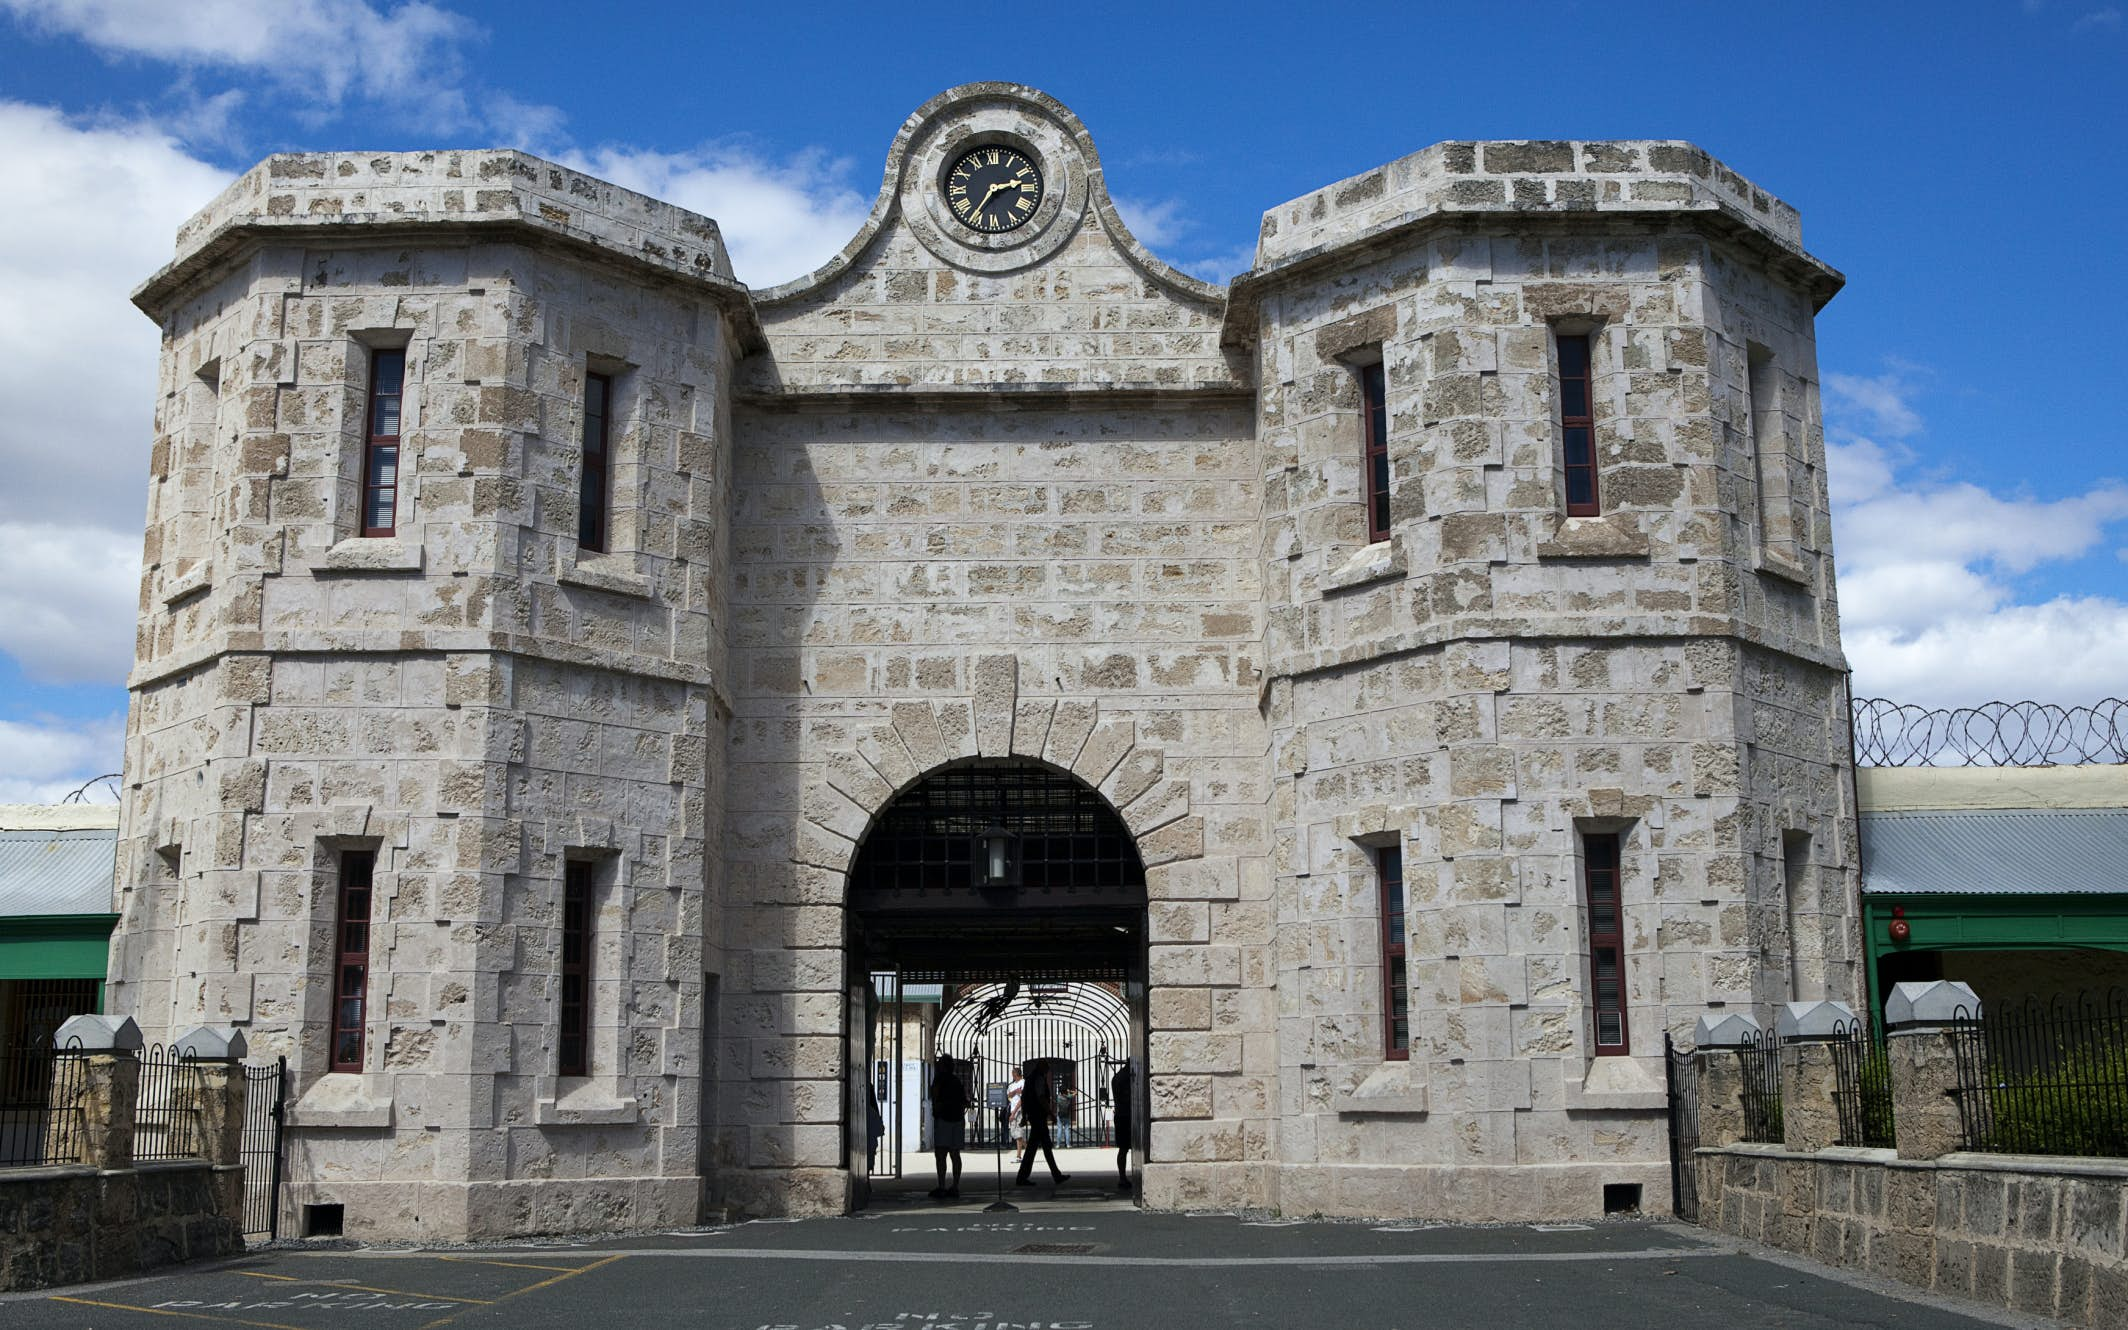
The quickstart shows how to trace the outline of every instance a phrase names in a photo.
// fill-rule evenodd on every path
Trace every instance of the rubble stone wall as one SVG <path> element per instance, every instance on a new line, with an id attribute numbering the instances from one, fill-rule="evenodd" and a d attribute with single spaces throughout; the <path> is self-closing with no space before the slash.
<path id="1" fill-rule="evenodd" d="M 2128 1169 L 2113 1161 L 1957 1154 L 1930 1161 L 1896 1160 L 1890 1151 L 1838 1149 L 1798 1155 L 1773 1146 L 1736 1145 L 1697 1152 L 1700 1224 L 1834 1264 L 1862 1269 L 1924 1289 L 2080 1325 L 2128 1325 Z"/>

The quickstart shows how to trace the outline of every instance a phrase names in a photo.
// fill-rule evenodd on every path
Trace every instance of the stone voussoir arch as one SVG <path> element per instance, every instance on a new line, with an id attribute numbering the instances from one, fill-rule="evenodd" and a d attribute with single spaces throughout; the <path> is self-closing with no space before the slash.
<path id="1" fill-rule="evenodd" d="M 1135 722 L 1126 716 L 1104 716 L 1095 700 L 1018 697 L 1018 656 L 1001 654 L 981 656 L 975 661 L 972 696 L 964 700 L 895 702 L 886 721 L 861 733 L 853 747 L 837 750 L 824 760 L 825 783 L 840 799 L 807 798 L 797 829 L 795 854 L 800 863 L 846 875 L 867 832 L 897 797 L 935 771 L 972 759 L 1026 759 L 1071 774 L 1102 795 L 1130 830 L 1146 870 L 1203 855 L 1203 819 L 1191 813 L 1189 782 L 1168 775 L 1164 747 L 1140 740 Z"/>

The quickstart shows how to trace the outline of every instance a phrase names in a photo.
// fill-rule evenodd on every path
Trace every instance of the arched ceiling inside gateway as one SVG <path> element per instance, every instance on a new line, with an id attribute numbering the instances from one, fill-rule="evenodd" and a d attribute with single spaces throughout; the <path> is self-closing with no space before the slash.
<path id="1" fill-rule="evenodd" d="M 937 1036 L 940 1052 L 964 1059 L 971 1057 L 979 1041 L 991 1058 L 1013 1058 L 1019 1049 L 1028 1057 L 1055 1055 L 1069 1038 L 1069 1055 L 1080 1059 L 1093 1058 L 1103 1049 L 1116 1056 L 1128 1048 L 1129 1018 L 1124 1002 L 1115 992 L 1101 984 L 1074 982 L 1047 984 L 989 983 L 970 986 L 940 1018 Z"/>
<path id="2" fill-rule="evenodd" d="M 1069 773 L 1024 760 L 978 760 L 934 771 L 895 797 L 867 832 L 850 867 L 848 904 L 854 964 L 872 970 L 898 970 L 905 981 L 1122 981 L 1143 979 L 1146 893 L 1143 864 L 1127 825 L 1099 793 Z M 1013 835 L 1017 854 L 1016 880 L 1005 886 L 978 886 L 973 869 L 977 837 L 999 827 Z"/>

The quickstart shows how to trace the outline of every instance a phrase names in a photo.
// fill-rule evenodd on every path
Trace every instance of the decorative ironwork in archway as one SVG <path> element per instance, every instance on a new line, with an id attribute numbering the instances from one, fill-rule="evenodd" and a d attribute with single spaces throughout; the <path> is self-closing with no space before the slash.
<path id="1" fill-rule="evenodd" d="M 1048 1078 L 1056 1088 L 1052 1100 L 1059 1112 L 1055 1130 L 1058 1145 L 1112 1145 L 1114 1113 L 1110 1097 L 1111 1076 L 1129 1054 L 1129 1013 L 1121 997 L 1106 984 L 1014 982 L 972 985 L 941 1017 L 937 1035 L 938 1053 L 957 1059 L 970 1069 L 970 1090 L 978 1105 L 970 1115 L 971 1141 L 994 1142 L 1010 1130 L 1001 1113 L 987 1106 L 988 1090 L 1006 1087 L 1016 1066 L 1029 1078 Z"/>
<path id="2" fill-rule="evenodd" d="M 850 871 L 851 905 L 858 910 L 948 910 L 1014 903 L 1052 908 L 1143 906 L 1145 873 L 1129 828 L 1098 792 L 1068 773 L 1027 762 L 978 762 L 936 771 L 896 797 L 866 835 Z M 978 840 L 1002 830 L 1016 845 L 1015 880 L 1001 891 L 978 880 Z"/>

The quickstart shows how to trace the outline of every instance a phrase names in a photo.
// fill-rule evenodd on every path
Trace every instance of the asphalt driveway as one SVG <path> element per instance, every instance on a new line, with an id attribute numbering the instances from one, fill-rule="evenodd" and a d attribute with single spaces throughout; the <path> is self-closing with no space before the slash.
<path id="1" fill-rule="evenodd" d="M 2052 1324 L 1950 1304 L 1666 1222 L 1468 1228 L 1145 1214 L 1115 1203 L 1022 1193 L 1019 1212 L 987 1215 L 977 1201 L 951 1208 L 907 1205 L 850 1218 L 779 1222 L 598 1240 L 425 1250 L 284 1248 L 132 1281 L 0 1298 L 0 1324 L 11 1330 L 173 1330 L 187 1323 L 297 1330 L 336 1324 L 391 1330 L 565 1330 L 677 1325 L 713 1330 L 1179 1330 L 1219 1327 L 1487 1330 L 1550 1326 L 1626 1330 L 1695 1325 L 1737 1330 L 1855 1327 L 1925 1330 Z"/>

